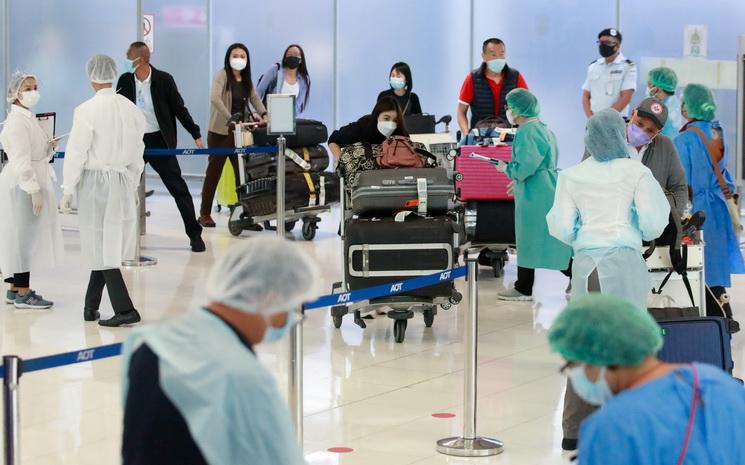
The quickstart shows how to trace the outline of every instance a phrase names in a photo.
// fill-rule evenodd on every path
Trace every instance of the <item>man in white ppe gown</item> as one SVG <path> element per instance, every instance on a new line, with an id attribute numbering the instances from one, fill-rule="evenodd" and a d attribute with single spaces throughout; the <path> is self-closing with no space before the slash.
<path id="1" fill-rule="evenodd" d="M 31 270 L 53 267 L 60 263 L 63 255 L 63 244 L 56 206 L 57 202 L 54 188 L 55 178 L 49 162 L 54 152 L 55 142 L 51 141 L 39 124 L 32 110 L 40 99 L 36 75 L 18 72 L 11 77 L 5 99 L 10 105 L 10 111 L 0 134 L 0 140 L 9 161 L 0 174 L 0 211 L 4 215 L 0 225 L 0 269 L 10 287 L 5 296 L 5 302 L 19 309 L 46 309 L 52 306 L 53 302 L 46 300 L 29 287 Z"/>
<path id="2" fill-rule="evenodd" d="M 136 217 L 137 213 L 136 192 L 144 165 L 142 157 L 145 120 L 141 112 L 127 99 L 115 93 L 112 84 L 117 76 L 116 64 L 111 57 L 96 54 L 87 64 L 87 73 L 96 95 L 75 109 L 72 129 L 66 149 L 64 168 L 64 194 L 61 204 L 63 211 L 70 211 L 73 194 L 77 193 L 79 227 L 82 252 L 92 270 L 85 300 L 84 319 L 91 322 L 100 318 L 99 307 L 104 287 L 106 286 L 115 315 L 111 319 L 98 321 L 101 326 L 119 326 L 140 322 L 140 317 L 131 300 L 119 268 L 123 260 L 133 258 L 137 231 Z"/>
<path id="3" fill-rule="evenodd" d="M 318 269 L 299 245 L 273 237 L 259 237 L 230 248 L 211 270 L 207 283 L 208 304 L 161 324 L 139 328 L 130 335 L 123 347 L 123 374 L 124 418 L 122 456 L 124 465 L 224 465 L 247 464 L 300 465 L 305 463 L 284 401 L 271 374 L 261 364 L 253 351 L 258 343 L 277 341 L 303 319 L 299 309 L 302 303 L 316 297 Z"/>

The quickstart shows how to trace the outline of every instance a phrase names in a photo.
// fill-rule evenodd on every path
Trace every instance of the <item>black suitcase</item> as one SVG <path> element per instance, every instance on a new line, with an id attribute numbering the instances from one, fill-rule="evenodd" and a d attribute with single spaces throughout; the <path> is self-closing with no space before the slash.
<path id="1" fill-rule="evenodd" d="M 435 116 L 426 114 L 414 114 L 410 115 L 404 116 L 404 120 L 408 134 L 430 134 L 435 133 Z"/>
<path id="2" fill-rule="evenodd" d="M 340 184 L 338 176 L 333 173 L 324 172 L 320 173 L 305 173 L 287 174 L 285 181 L 285 209 L 289 211 L 304 207 L 328 205 L 339 201 Z M 252 217 L 270 215 L 276 213 L 277 209 L 276 196 L 276 176 L 252 181 L 246 183 L 246 193 L 241 193 L 241 203 L 245 213 Z"/>
<path id="3" fill-rule="evenodd" d="M 328 138 L 328 132 L 326 126 L 320 121 L 298 118 L 296 121 L 296 135 L 286 135 L 286 145 L 291 148 L 298 147 L 306 147 L 325 143 Z M 253 134 L 254 143 L 256 146 L 269 145 L 276 145 L 277 135 L 268 135 L 266 126 L 254 129 Z"/>
<path id="4" fill-rule="evenodd" d="M 253 153 L 244 158 L 245 167 L 248 180 L 254 180 L 269 177 L 276 176 L 276 153 Z M 322 145 L 315 145 L 313 146 L 291 149 L 302 159 L 310 164 L 309 172 L 323 172 L 329 165 L 329 156 L 327 150 Z M 286 173 L 299 173 L 305 171 L 301 166 L 289 158 L 285 159 L 285 169 Z"/>
<path id="5" fill-rule="evenodd" d="M 731 350 L 731 336 L 725 319 L 717 317 L 699 317 L 695 318 L 670 320 L 658 322 L 663 332 L 664 345 L 657 355 L 660 360 L 672 363 L 684 363 L 699 362 L 714 365 L 731 374 L 734 366 Z"/>
<path id="6" fill-rule="evenodd" d="M 445 168 L 400 168 L 398 169 L 385 169 L 365 171 L 360 173 L 356 187 L 352 190 L 352 210 L 358 214 L 390 213 L 402 210 L 418 211 L 419 207 L 418 179 L 422 179 L 426 184 L 426 214 L 444 213 L 454 208 L 454 183 L 449 177 Z"/>
<path id="7" fill-rule="evenodd" d="M 434 273 L 452 268 L 457 259 L 458 251 L 453 245 L 456 226 L 449 217 L 430 217 L 424 218 L 414 215 L 409 215 L 404 222 L 397 222 L 392 218 L 361 218 L 349 220 L 346 227 L 345 254 L 347 263 L 346 276 L 350 291 Z M 406 293 L 410 296 L 430 298 L 452 296 L 454 289 L 452 282 L 445 282 Z"/>
<path id="8" fill-rule="evenodd" d="M 470 240 L 475 242 L 510 245 L 514 245 L 516 241 L 515 236 L 514 201 L 510 200 L 503 201 L 472 201 L 467 204 L 465 218 L 465 223 L 467 236 Z"/>

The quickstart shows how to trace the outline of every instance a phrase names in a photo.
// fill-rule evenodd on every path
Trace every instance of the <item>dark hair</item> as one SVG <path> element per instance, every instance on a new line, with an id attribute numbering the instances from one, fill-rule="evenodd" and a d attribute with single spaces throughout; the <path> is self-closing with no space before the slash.
<path id="1" fill-rule="evenodd" d="M 141 41 L 136 41 L 130 44 L 130 48 L 139 48 L 148 47 L 147 44 Z"/>
<path id="2" fill-rule="evenodd" d="M 297 44 L 290 44 L 285 50 L 282 59 L 282 66 L 284 66 L 284 61 L 290 48 L 296 47 L 300 52 L 301 63 L 298 69 L 298 74 L 304 78 L 307 84 L 307 91 L 303 102 L 301 106 L 301 111 L 304 110 L 308 103 L 310 93 L 311 83 L 307 67 L 306 58 L 303 48 Z"/>
<path id="3" fill-rule="evenodd" d="M 485 53 L 488 45 L 492 44 L 497 45 L 501 45 L 505 46 L 505 42 L 498 38 L 493 37 L 485 40 L 482 45 L 482 53 Z M 480 69 L 480 74 L 485 77 L 487 67 L 486 63 L 482 62 Z"/>
<path id="4" fill-rule="evenodd" d="M 408 136 L 408 132 L 406 131 L 405 122 L 401 109 L 395 99 L 389 96 L 384 96 L 379 99 L 373 109 L 371 115 L 373 124 L 377 125 L 378 118 L 381 113 L 389 111 L 396 111 L 396 118 L 397 128 L 395 134 Z"/>
<path id="5" fill-rule="evenodd" d="M 224 68 L 227 75 L 226 88 L 229 89 L 231 83 L 236 81 L 233 71 L 230 65 L 230 60 L 231 54 L 234 49 L 241 49 L 246 53 L 247 61 L 246 67 L 240 71 L 242 81 L 239 83 L 244 87 L 248 95 L 250 96 L 253 89 L 253 85 L 251 75 L 250 55 L 246 46 L 241 43 L 234 43 L 228 47 L 225 55 L 224 64 Z"/>
<path id="6" fill-rule="evenodd" d="M 404 75 L 406 82 L 406 91 L 411 92 L 413 88 L 413 82 L 411 70 L 408 64 L 404 62 L 396 62 L 391 68 L 389 72 L 389 78 L 391 73 L 395 70 Z"/>

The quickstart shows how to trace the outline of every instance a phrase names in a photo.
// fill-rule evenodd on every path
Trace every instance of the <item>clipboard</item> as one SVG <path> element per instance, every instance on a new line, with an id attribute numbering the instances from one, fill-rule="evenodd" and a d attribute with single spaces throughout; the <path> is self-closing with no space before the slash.
<path id="1" fill-rule="evenodd" d="M 56 123 L 56 112 L 50 112 L 46 113 L 40 113 L 36 114 L 37 121 L 47 137 L 47 141 L 51 141 L 55 137 Z M 54 157 L 51 157 L 50 163 L 54 163 Z"/>

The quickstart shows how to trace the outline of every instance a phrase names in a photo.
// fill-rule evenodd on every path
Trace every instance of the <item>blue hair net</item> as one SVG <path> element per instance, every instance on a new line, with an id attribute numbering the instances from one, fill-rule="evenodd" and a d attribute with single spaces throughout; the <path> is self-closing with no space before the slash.
<path id="1" fill-rule="evenodd" d="M 590 154 L 598 161 L 607 161 L 618 158 L 624 158 L 628 157 L 628 145 L 626 137 L 626 124 L 620 114 L 612 108 L 608 108 L 600 111 L 595 114 L 588 120 L 585 138 L 585 144 Z"/>

